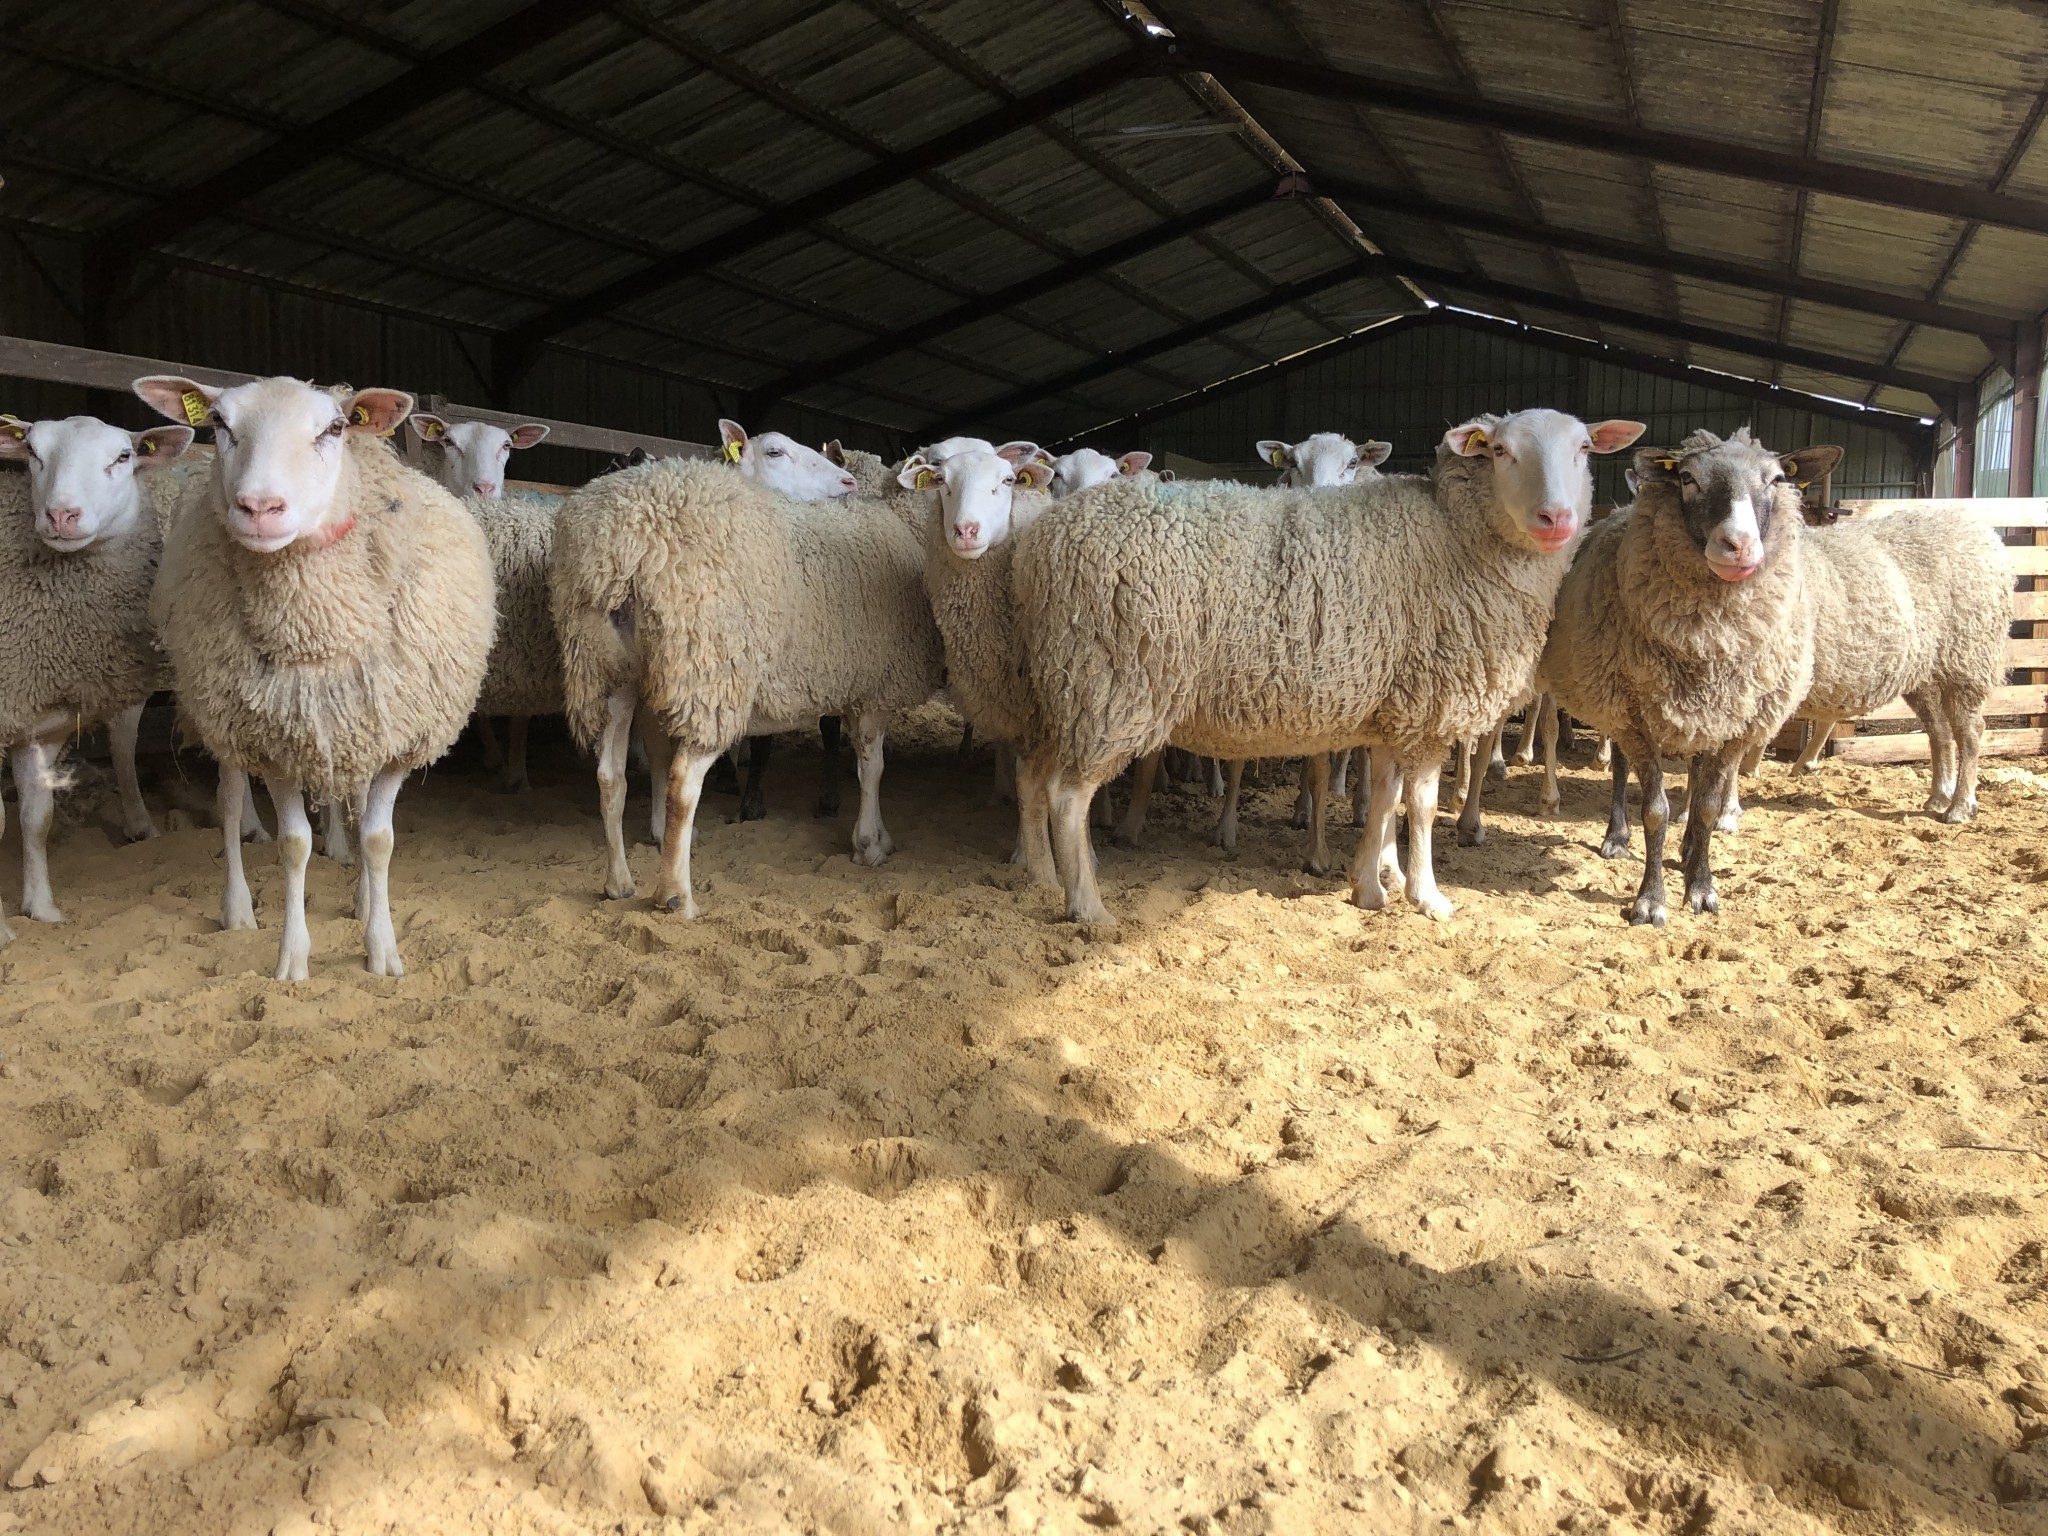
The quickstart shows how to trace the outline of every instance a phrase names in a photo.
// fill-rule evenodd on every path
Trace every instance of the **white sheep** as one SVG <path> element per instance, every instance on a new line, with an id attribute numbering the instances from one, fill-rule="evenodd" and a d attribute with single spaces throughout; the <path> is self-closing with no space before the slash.
<path id="1" fill-rule="evenodd" d="M 924 552 L 909 529 L 888 507 L 865 501 L 823 504 L 794 502 L 719 464 L 670 459 L 604 477 L 570 498 L 560 513 L 552 581 L 553 610 L 563 645 L 567 713 L 579 739 L 599 749 L 598 777 L 608 845 L 605 893 L 622 899 L 635 889 L 622 837 L 623 771 L 628 730 L 642 702 L 659 721 L 674 749 L 666 768 L 663 869 L 655 904 L 695 916 L 689 856 L 702 783 L 711 763 L 743 737 L 799 728 L 825 714 L 854 720 L 863 804 L 852 835 L 855 862 L 879 865 L 893 848 L 879 812 L 884 733 L 893 715 L 926 701 L 943 683 L 943 652 L 923 586 Z"/>
<path id="2" fill-rule="evenodd" d="M 168 417 L 216 429 L 215 473 L 188 500 L 169 532 L 151 609 L 175 674 L 183 712 L 222 765 L 220 796 L 226 858 L 222 926 L 253 929 L 255 920 L 237 832 L 250 773 L 263 776 L 276 809 L 286 889 L 277 979 L 305 979 L 311 953 L 304 892 L 312 834 L 302 794 L 353 803 L 361 832 L 356 902 L 373 974 L 404 974 L 388 902 L 393 806 L 405 775 L 442 757 L 473 710 L 491 648 L 496 607 L 489 550 L 478 525 L 440 485 L 402 464 L 382 441 L 412 410 L 412 397 L 390 388 L 344 392 L 278 377 L 218 390 L 177 376 L 137 379 L 135 393 Z"/>
<path id="3" fill-rule="evenodd" d="M 1570 548 L 1591 506 L 1590 452 L 1623 448 L 1643 430 L 1634 421 L 1586 425 L 1553 410 L 1471 420 L 1445 434 L 1433 483 L 1405 477 L 1321 492 L 1259 490 L 1219 483 L 1097 487 L 1021 534 L 1013 568 L 1023 648 L 1046 735 L 1041 757 L 1051 803 L 1054 851 L 1073 919 L 1108 921 L 1085 849 L 1085 812 L 1097 789 L 1127 761 L 1168 743 L 1227 759 L 1327 752 L 1362 744 L 1376 747 L 1370 821 L 1352 868 L 1353 899 L 1366 908 L 1385 904 L 1378 865 L 1403 777 L 1409 802 L 1408 900 L 1432 916 L 1451 911 L 1432 876 L 1431 834 L 1441 762 L 1453 741 L 1489 727 L 1528 686 Z"/>
<path id="4" fill-rule="evenodd" d="M 793 500 L 807 502 L 830 500 L 854 494 L 858 486 L 855 477 L 818 450 L 813 450 L 775 430 L 751 436 L 736 422 L 723 418 L 718 422 L 724 459 L 738 469 L 741 475 Z"/>
<path id="5" fill-rule="evenodd" d="M 531 448 L 546 438 L 550 429 L 546 424 L 528 423 L 508 429 L 482 421 L 450 421 L 434 413 L 414 412 L 410 421 L 424 443 L 439 448 L 440 459 L 436 479 L 457 498 L 498 498 L 504 495 L 505 475 L 511 452 Z"/>
<path id="6" fill-rule="evenodd" d="M 168 425 L 133 434 L 88 416 L 30 422 L 0 417 L 0 459 L 27 463 L 26 475 L 0 475 L 0 603 L 12 639 L 0 655 L 0 745 L 10 749 L 23 829 L 23 912 L 37 922 L 63 922 L 48 879 L 47 844 L 57 784 L 56 765 L 65 743 L 85 726 L 106 722 L 126 835 L 134 841 L 158 835 L 139 788 L 135 757 L 138 726 L 146 698 L 166 681 L 148 621 L 148 600 L 178 487 L 164 470 L 191 444 L 193 429 Z M 15 937 L 0 914 L 0 944 Z"/>
<path id="7" fill-rule="evenodd" d="M 1298 488 L 1314 488 L 1347 485 L 1378 478 L 1377 467 L 1391 455 L 1392 444 L 1378 439 L 1359 444 L 1336 432 L 1318 432 L 1293 445 L 1280 440 L 1260 440 L 1256 446 L 1260 458 L 1280 472 L 1277 485 Z"/>
<path id="8" fill-rule="evenodd" d="M 1092 448 L 1083 447 L 1051 460 L 1051 477 L 1048 488 L 1051 499 L 1059 500 L 1121 477 L 1135 477 L 1147 471 L 1153 457 L 1149 452 L 1133 451 L 1113 458 Z"/>

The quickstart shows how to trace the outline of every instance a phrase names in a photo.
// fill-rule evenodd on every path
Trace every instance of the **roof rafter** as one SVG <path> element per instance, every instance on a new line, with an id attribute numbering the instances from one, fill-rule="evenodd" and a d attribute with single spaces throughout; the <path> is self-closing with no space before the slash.
<path id="1" fill-rule="evenodd" d="M 656 261 L 553 308 L 506 335 L 495 368 L 505 386 L 522 373 L 538 345 L 561 331 L 646 296 L 855 204 L 1132 78 L 1142 62 L 1143 52 L 1134 48 L 1097 64 L 796 199 L 734 228 Z"/>
<path id="2" fill-rule="evenodd" d="M 1678 166 L 2039 233 L 2048 233 L 2048 201 L 1688 134 L 1647 129 L 1535 107 L 1503 103 L 1419 85 L 1394 77 L 1302 63 L 1245 50 L 1172 38 L 1154 55 L 1168 70 L 1205 72 L 1235 81 L 1343 101 L 1358 101 L 1378 109 L 1465 123 L 1613 154 L 1633 155 Z"/>

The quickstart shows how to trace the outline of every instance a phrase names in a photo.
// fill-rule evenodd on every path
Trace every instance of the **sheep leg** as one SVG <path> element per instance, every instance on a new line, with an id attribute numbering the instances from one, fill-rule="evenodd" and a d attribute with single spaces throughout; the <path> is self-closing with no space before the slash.
<path id="1" fill-rule="evenodd" d="M 1473 739 L 1468 738 L 1457 743 L 1454 750 L 1452 771 L 1453 795 L 1453 809 L 1461 809 L 1468 799 L 1467 784 L 1472 772 L 1471 761 L 1475 748 Z"/>
<path id="2" fill-rule="evenodd" d="M 1539 814 L 1553 817 L 1559 812 L 1561 804 L 1558 768 L 1562 712 L 1551 695 L 1545 693 L 1540 700 L 1543 712 L 1539 725 L 1539 734 L 1544 763 L 1544 786 L 1539 799 Z"/>
<path id="3" fill-rule="evenodd" d="M 1435 884 L 1433 865 L 1433 834 L 1441 775 L 1429 770 L 1442 761 L 1441 750 L 1404 766 L 1408 820 L 1408 855 L 1405 866 L 1407 899 L 1416 910 L 1436 920 L 1449 917 L 1454 909 Z M 1497 749 L 1500 732 L 1496 730 L 1493 741 Z M 1475 753 L 1475 761 L 1486 761 Z"/>
<path id="4" fill-rule="evenodd" d="M 1686 833 L 1685 867 L 1687 904 L 1695 914 L 1718 912 L 1718 897 L 1714 888 L 1711 852 L 1712 839 L 1739 773 L 1739 757 L 1703 753 L 1695 758 L 1689 777 L 1695 813 Z"/>
<path id="5" fill-rule="evenodd" d="M 265 843 L 271 840 L 257 810 L 254 786 L 255 781 L 244 775 L 245 787 L 239 814 L 240 840 L 255 843 Z"/>
<path id="6" fill-rule="evenodd" d="M 503 792 L 522 793 L 531 791 L 527 752 L 530 717 L 523 715 L 508 716 L 505 763 L 497 785 Z"/>
<path id="7" fill-rule="evenodd" d="M 1076 922 L 1114 926 L 1115 921 L 1101 900 L 1092 850 L 1089 844 L 1088 821 L 1089 806 L 1098 786 L 1054 769 L 1047 778 L 1053 851 L 1057 869 L 1067 894 L 1067 917 Z"/>
<path id="8" fill-rule="evenodd" d="M 1231 760 L 1227 766 L 1227 784 L 1224 807 L 1212 841 L 1227 852 L 1234 852 L 1237 834 L 1238 810 L 1245 764 L 1242 760 Z"/>
<path id="9" fill-rule="evenodd" d="M 1352 823 L 1355 828 L 1364 828 L 1367 824 L 1371 790 L 1372 758 L 1370 749 L 1362 746 L 1353 749 L 1354 769 L 1352 791 Z"/>
<path id="10" fill-rule="evenodd" d="M 1977 809 L 1976 791 L 1984 720 L 1980 701 L 1952 695 L 1938 701 L 1950 723 L 1951 749 L 1957 760 L 1956 776 L 1942 820 L 1950 824 L 1960 824 L 1974 817 Z"/>
<path id="11" fill-rule="evenodd" d="M 1612 787 L 1608 828 L 1599 852 L 1602 858 L 1611 860 L 1622 857 L 1628 852 L 1630 837 L 1627 808 L 1628 760 L 1618 748 L 1612 748 L 1610 743 Z"/>
<path id="12" fill-rule="evenodd" d="M 1661 755 L 1652 747 L 1623 750 L 1618 743 L 1614 758 L 1617 773 L 1626 759 L 1633 758 L 1642 790 L 1642 815 L 1645 831 L 1646 855 L 1640 887 L 1628 914 L 1632 925 L 1664 926 L 1668 918 L 1663 864 L 1666 831 L 1671 817 Z"/>
<path id="13" fill-rule="evenodd" d="M 650 773 L 650 820 L 651 840 L 659 848 L 664 842 L 667 801 L 666 788 L 673 747 L 665 729 L 650 712 L 635 705 L 633 738 L 639 742 L 642 755 Z M 716 762 L 727 763 L 726 754 L 720 754 Z M 622 770 L 621 787 L 622 805 L 625 792 Z M 738 782 L 736 776 L 731 787 L 737 793 Z"/>
<path id="14" fill-rule="evenodd" d="M 1551 707 L 1550 695 L 1536 693 L 1525 705 L 1513 760 L 1518 765 L 1527 766 L 1534 762 L 1538 732 L 1544 712 Z"/>
<path id="15" fill-rule="evenodd" d="M 1503 743 L 1506 720 L 1504 716 L 1491 734 L 1486 767 L 1487 775 L 1498 782 L 1507 782 L 1507 765 L 1503 750 Z"/>
<path id="16" fill-rule="evenodd" d="M 497 737 L 491 718 L 481 713 L 473 717 L 483 757 L 483 765 L 487 772 L 500 773 L 505 767 L 505 756 Z"/>
<path id="17" fill-rule="evenodd" d="M 964 756 L 972 752 L 974 737 L 974 730 L 971 722 L 964 722 L 960 739 L 956 751 L 957 755 Z"/>
<path id="18" fill-rule="evenodd" d="M 1308 754 L 1303 757 L 1298 774 L 1298 792 L 1290 820 L 1290 826 L 1296 830 L 1306 830 L 1310 827 L 1314 798 L 1311 787 L 1312 779 L 1311 759 L 1319 754 Z M 1324 759 L 1324 771 L 1327 776 L 1327 754 L 1321 754 Z"/>
<path id="19" fill-rule="evenodd" d="M 822 750 L 821 772 L 818 796 L 813 815 L 822 818 L 836 817 L 840 810 L 839 772 L 842 723 L 840 716 L 821 716 L 819 722 Z"/>
<path id="20" fill-rule="evenodd" d="M 1208 774 L 1208 792 L 1211 798 L 1222 798 L 1226 792 L 1224 770 L 1219 760 L 1212 757 L 1206 759 Z"/>
<path id="21" fill-rule="evenodd" d="M 1791 771 L 1796 774 L 1811 774 L 1817 771 L 1817 763 L 1830 739 L 1834 727 L 1837 722 L 1833 719 L 1807 721 L 1805 727 L 1805 736 L 1800 750 L 1791 767 Z"/>
<path id="22" fill-rule="evenodd" d="M 1352 755 L 1352 749 L 1345 749 L 1331 755 L 1332 766 L 1330 794 L 1340 800 L 1347 794 Z"/>
<path id="23" fill-rule="evenodd" d="M 607 843 L 608 857 L 603 889 L 606 898 L 617 900 L 632 897 L 636 890 L 626 854 L 623 827 L 626 787 L 625 766 L 637 701 L 631 692 L 619 692 L 608 697 L 606 723 L 599 745 L 597 772 L 601 811 Z M 657 803 L 664 798 L 658 790 L 664 779 L 672 779 L 673 763 L 664 763 L 665 772 L 657 779 Z M 646 737 L 650 744 L 663 733 L 656 731 Z M 656 817 L 658 827 L 663 813 L 657 808 Z"/>
<path id="24" fill-rule="evenodd" d="M 346 812 L 340 800 L 327 800 L 324 806 L 324 852 L 329 859 L 345 867 L 355 862 L 355 851 L 348 833 Z"/>
<path id="25" fill-rule="evenodd" d="M 11 753 L 22 827 L 23 912 L 28 918 L 47 923 L 63 923 L 66 917 L 55 904 L 50 885 L 47 862 L 47 842 L 54 809 L 54 767 L 61 743 L 33 741 L 17 745 Z"/>
<path id="26" fill-rule="evenodd" d="M 255 929 L 257 925 L 243 861 L 242 828 L 252 797 L 248 776 L 240 770 L 221 765 L 217 801 L 223 837 L 225 881 L 221 909 L 222 930 Z"/>
<path id="27" fill-rule="evenodd" d="M 283 925 L 278 962 L 273 976 L 278 980 L 307 980 L 310 954 L 310 936 L 305 913 L 306 874 L 313 847 L 313 833 L 298 781 L 280 778 L 265 778 L 279 824 L 277 843 L 284 872 Z"/>
<path id="28" fill-rule="evenodd" d="M 1062 884 L 1051 840 L 1049 819 L 1050 807 L 1044 767 L 1033 759 L 1018 764 L 1015 781 L 1018 812 L 1018 857 L 1033 884 L 1059 888 Z"/>
<path id="29" fill-rule="evenodd" d="M 748 770 L 738 809 L 738 820 L 744 822 L 766 819 L 764 779 L 765 767 L 773 748 L 773 736 L 762 735 L 748 738 Z"/>
<path id="30" fill-rule="evenodd" d="M 139 726 L 145 703 L 139 702 L 112 715 L 107 722 L 113 768 L 122 806 L 124 835 L 131 841 L 155 839 L 159 834 L 151 819 L 140 790 L 136 761 Z"/>
<path id="31" fill-rule="evenodd" d="M 1500 757 L 1500 746 L 1505 726 L 1503 722 L 1494 728 L 1488 737 L 1479 738 L 1485 750 L 1473 749 L 1469 762 L 1469 775 L 1463 803 L 1456 826 L 1458 845 L 1468 847 L 1482 845 L 1485 835 L 1481 804 L 1483 783 Z M 1412 845 L 1414 830 L 1411 822 L 1410 836 Z M 1410 799 L 1412 817 L 1413 794 Z"/>
<path id="32" fill-rule="evenodd" d="M 691 858 L 695 819 L 706 774 L 719 754 L 675 750 L 671 747 L 663 791 L 667 804 L 665 823 L 667 834 L 662 850 L 662 877 L 654 896 L 655 909 L 670 912 L 681 911 L 686 918 L 694 920 L 698 914 L 691 880 Z"/>
<path id="33" fill-rule="evenodd" d="M 1356 848 L 1349 873 L 1355 905 L 1368 910 L 1380 910 L 1385 906 L 1387 890 L 1384 881 L 1392 839 L 1395 804 L 1404 788 L 1401 767 L 1391 751 L 1381 747 L 1368 756 L 1370 790 L 1365 829 Z"/>
<path id="34" fill-rule="evenodd" d="M 1311 803 L 1309 822 L 1310 840 L 1304 868 L 1306 873 L 1320 877 L 1328 874 L 1331 862 L 1327 838 L 1325 812 L 1331 784 L 1331 753 L 1311 753 L 1304 761 L 1304 773 L 1307 779 L 1305 788 Z"/>
<path id="35" fill-rule="evenodd" d="M 356 911 L 365 926 L 366 964 L 370 974 L 398 977 L 404 974 L 389 906 L 388 874 L 394 845 L 393 810 L 403 779 L 402 772 L 389 770 L 374 777 L 360 800 L 358 810 L 360 849 Z M 523 717 L 515 717 L 515 730 Z"/>
<path id="36" fill-rule="evenodd" d="M 1162 749 L 1140 757 L 1132 767 L 1133 783 L 1131 798 L 1126 813 L 1112 837 L 1114 843 L 1122 847 L 1136 847 L 1144 829 L 1150 800 L 1153 793 L 1163 754 Z"/>
<path id="37" fill-rule="evenodd" d="M 1955 750 L 1953 730 L 1946 712 L 1939 707 L 1940 701 L 1936 696 L 1923 692 L 1905 695 L 1905 700 L 1929 737 L 1931 782 L 1929 795 L 1922 808 L 1927 812 L 1938 815 L 1946 810 L 1955 789 L 1955 776 L 1952 764 Z"/>
<path id="38" fill-rule="evenodd" d="M 1593 762 L 1596 767 L 1606 768 L 1610 766 L 1614 749 L 1612 739 L 1603 735 L 1599 739 L 1594 755 Z"/>
<path id="39" fill-rule="evenodd" d="M 4 912 L 4 901 L 0 901 L 0 948 L 12 943 L 17 936 L 6 920 Z M 0 836 L 4 836 L 5 824 L 5 800 L 0 798 Z"/>
<path id="40" fill-rule="evenodd" d="M 860 808 L 853 834 L 853 862 L 869 867 L 880 866 L 895 849 L 884 825 L 880 811 L 879 790 L 884 765 L 885 719 L 878 713 L 864 712 L 857 721 L 857 770 L 861 799 Z"/>

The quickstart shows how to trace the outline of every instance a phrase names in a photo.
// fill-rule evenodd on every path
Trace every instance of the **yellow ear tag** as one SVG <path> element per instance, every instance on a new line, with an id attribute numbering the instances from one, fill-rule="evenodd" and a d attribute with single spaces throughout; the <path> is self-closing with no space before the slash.
<path id="1" fill-rule="evenodd" d="M 730 463 L 737 464 L 741 459 L 743 452 L 742 444 L 735 442 L 728 442 L 723 445 L 722 453 L 724 458 Z"/>
<path id="2" fill-rule="evenodd" d="M 915 480 L 915 488 L 921 490 L 929 488 L 937 482 L 937 476 L 935 472 L 929 469 L 920 469 Z"/>
<path id="3" fill-rule="evenodd" d="M 25 441 L 27 427 L 16 424 L 11 424 L 5 429 L 7 434 L 17 441 Z"/>
<path id="4" fill-rule="evenodd" d="M 144 456 L 152 455 L 156 450 L 156 440 L 145 436 L 138 442 L 137 451 Z"/>
<path id="5" fill-rule="evenodd" d="M 1275 448 L 1269 456 L 1269 461 L 1275 468 L 1285 468 L 1286 452 L 1283 448 Z"/>
<path id="6" fill-rule="evenodd" d="M 355 425 L 367 425 L 370 420 L 370 415 L 365 407 L 358 405 L 351 410 L 350 417 L 351 423 Z"/>
<path id="7" fill-rule="evenodd" d="M 443 435 L 445 428 L 442 424 L 435 422 L 421 427 L 421 436 L 427 440 L 437 440 Z"/>
<path id="8" fill-rule="evenodd" d="M 210 402 L 201 394 L 195 391 L 186 391 L 180 399 L 189 424 L 195 427 L 206 425 L 211 415 Z"/>
<path id="9" fill-rule="evenodd" d="M 1660 468 L 1667 472 L 1676 472 L 1679 461 L 1675 458 L 1663 458 L 1655 461 Z"/>

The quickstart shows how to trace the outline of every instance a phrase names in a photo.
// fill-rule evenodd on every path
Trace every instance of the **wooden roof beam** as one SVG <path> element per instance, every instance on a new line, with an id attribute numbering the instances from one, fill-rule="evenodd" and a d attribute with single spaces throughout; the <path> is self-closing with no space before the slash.
<path id="1" fill-rule="evenodd" d="M 2048 234 L 2048 201 L 2024 197 L 1694 135 L 1642 128 L 1536 107 L 1506 104 L 1420 85 L 1396 77 L 1328 67 L 1179 38 L 1168 38 L 1150 55 L 1169 71 L 1210 73 L 1232 83 L 1247 83 L 1335 100 L 1359 102 L 1371 108 L 1469 124 L 1521 136 L 1582 147 L 1602 153 L 1631 155 L 1692 169 L 1836 195 L 1926 213 Z"/>
<path id="2" fill-rule="evenodd" d="M 796 199 L 728 231 L 656 261 L 542 313 L 506 335 L 494 365 L 501 393 L 530 366 L 541 344 L 562 331 L 647 296 L 695 274 L 842 211 L 870 197 L 1099 94 L 1132 77 L 1141 69 L 1144 52 L 1135 48 L 1097 64 Z"/>

